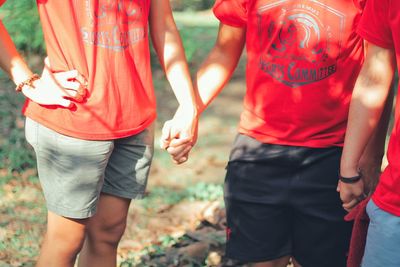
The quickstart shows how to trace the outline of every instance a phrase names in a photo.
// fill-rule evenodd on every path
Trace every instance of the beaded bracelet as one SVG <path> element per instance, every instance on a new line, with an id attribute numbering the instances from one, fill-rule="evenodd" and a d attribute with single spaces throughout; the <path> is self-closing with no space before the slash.
<path id="1" fill-rule="evenodd" d="M 33 84 L 33 82 L 40 79 L 40 76 L 37 74 L 33 74 L 31 77 L 24 81 L 19 84 L 18 85 L 15 90 L 18 92 L 21 92 L 24 86 L 28 86 L 34 88 L 35 88 Z"/>

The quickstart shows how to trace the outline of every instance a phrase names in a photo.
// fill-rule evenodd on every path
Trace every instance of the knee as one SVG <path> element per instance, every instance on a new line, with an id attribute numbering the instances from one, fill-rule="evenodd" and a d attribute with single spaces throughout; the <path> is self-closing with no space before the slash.
<path id="1" fill-rule="evenodd" d="M 60 255 L 71 256 L 77 255 L 80 251 L 82 249 L 85 237 L 85 230 L 77 231 L 67 231 L 61 228 L 56 230 L 52 229 L 53 230 L 48 230 L 45 236 L 45 241 L 53 247 L 53 249 L 57 250 Z"/>
<path id="2" fill-rule="evenodd" d="M 106 245 L 114 247 L 117 247 L 119 242 L 123 235 L 125 231 L 126 227 L 126 217 L 122 218 L 118 218 L 110 219 L 102 221 L 96 221 L 90 224 L 89 225 L 87 232 L 88 239 L 94 244 L 101 245 Z"/>

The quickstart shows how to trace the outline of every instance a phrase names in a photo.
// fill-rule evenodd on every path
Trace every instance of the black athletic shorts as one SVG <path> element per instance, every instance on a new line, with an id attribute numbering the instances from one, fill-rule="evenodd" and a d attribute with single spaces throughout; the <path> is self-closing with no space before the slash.
<path id="1" fill-rule="evenodd" d="M 225 183 L 225 201 L 227 212 L 227 236 L 226 257 L 246 262 L 261 262 L 273 260 L 286 256 L 292 256 L 304 267 L 345 267 L 351 232 L 352 224 L 343 220 L 346 212 L 343 208 L 339 195 L 336 190 L 338 181 L 338 172 L 341 153 L 341 148 L 337 147 L 327 148 L 313 148 L 265 144 L 247 136 L 237 135 L 228 165 Z"/>

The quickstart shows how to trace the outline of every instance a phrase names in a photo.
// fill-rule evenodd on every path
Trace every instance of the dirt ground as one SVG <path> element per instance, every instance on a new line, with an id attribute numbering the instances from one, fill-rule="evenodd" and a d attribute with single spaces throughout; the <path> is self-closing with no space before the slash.
<path id="1" fill-rule="evenodd" d="M 141 206 L 133 204 L 130 213 L 127 231 L 120 247 L 120 253 L 121 259 L 130 257 L 126 254 L 142 250 L 144 246 L 158 243 L 161 236 L 171 236 L 179 239 L 183 237 L 186 241 L 171 249 L 168 254 L 160 257 L 150 257 L 142 262 L 143 266 L 183 266 L 203 266 L 199 264 L 207 257 L 208 266 L 217 266 L 222 264 L 223 251 L 225 236 L 224 222 L 225 218 L 222 198 L 212 201 L 185 201 L 172 205 L 160 203 L 160 205 L 153 208 L 151 212 L 141 210 Z M 174 96 L 164 89 L 159 93 L 159 115 L 156 139 L 156 159 L 153 163 L 149 181 L 149 191 L 151 195 L 152 188 L 159 187 L 170 188 L 174 190 L 182 190 L 186 186 L 201 182 L 222 185 L 225 173 L 225 167 L 229 154 L 231 144 L 236 134 L 237 123 L 241 110 L 244 91 L 244 81 L 242 76 L 237 74 L 201 117 L 200 121 L 198 143 L 191 153 L 189 161 L 179 166 L 172 164 L 165 152 L 158 148 L 157 143 L 163 121 L 173 115 L 175 104 Z M 172 105 L 165 105 L 168 101 Z M 228 266 L 226 260 L 223 265 Z"/>

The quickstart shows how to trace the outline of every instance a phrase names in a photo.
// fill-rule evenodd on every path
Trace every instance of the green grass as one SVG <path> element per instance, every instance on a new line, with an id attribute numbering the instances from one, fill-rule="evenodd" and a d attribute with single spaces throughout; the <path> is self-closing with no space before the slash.
<path id="1" fill-rule="evenodd" d="M 193 185 L 187 187 L 183 190 L 171 190 L 171 188 L 159 187 L 155 187 L 151 188 L 150 194 L 144 199 L 137 202 L 146 209 L 150 209 L 153 207 L 158 207 L 162 204 L 173 205 L 178 203 L 182 201 L 212 201 L 216 200 L 221 199 L 223 194 L 222 185 L 209 183 L 200 182 Z"/>

